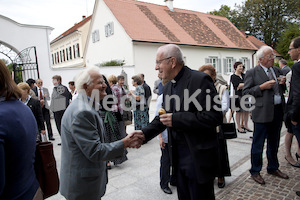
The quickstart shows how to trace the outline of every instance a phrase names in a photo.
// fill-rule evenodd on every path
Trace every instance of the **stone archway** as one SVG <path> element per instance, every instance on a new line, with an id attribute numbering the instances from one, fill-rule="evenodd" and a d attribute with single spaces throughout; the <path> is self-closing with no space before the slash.
<path id="1" fill-rule="evenodd" d="M 12 65 L 12 75 L 15 82 L 17 83 L 26 81 L 29 78 L 35 79 L 35 80 L 39 78 L 39 72 L 36 53 L 36 48 L 35 46 L 26 48 L 20 52 L 10 45 L 2 41 L 0 41 L 0 53 L 4 55 L 11 61 Z"/>
<path id="2" fill-rule="evenodd" d="M 10 45 L 2 41 L 0 41 L 0 54 L 2 54 L 8 58 L 11 62 L 12 64 L 15 57 L 16 57 L 19 52 L 17 49 Z"/>

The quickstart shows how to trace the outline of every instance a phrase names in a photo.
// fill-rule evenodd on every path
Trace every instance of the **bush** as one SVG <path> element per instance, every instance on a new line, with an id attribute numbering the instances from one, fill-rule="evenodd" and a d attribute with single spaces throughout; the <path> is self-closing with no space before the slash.
<path id="1" fill-rule="evenodd" d="M 123 66 L 125 64 L 125 60 L 110 60 L 112 61 L 107 61 L 100 64 L 100 66 Z"/>

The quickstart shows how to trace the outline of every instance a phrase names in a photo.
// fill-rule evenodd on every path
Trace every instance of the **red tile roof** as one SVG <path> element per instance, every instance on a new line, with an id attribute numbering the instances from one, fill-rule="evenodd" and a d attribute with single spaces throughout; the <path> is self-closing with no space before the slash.
<path id="1" fill-rule="evenodd" d="M 269 46 L 255 37 L 251 35 L 246 35 L 244 31 L 241 31 L 241 32 L 247 40 L 251 42 L 251 43 L 257 47 L 258 50 L 261 46 Z M 281 53 L 280 55 L 274 48 L 274 53 L 275 53 L 277 57 L 282 57 Z"/>
<path id="2" fill-rule="evenodd" d="M 50 44 L 51 44 L 70 34 L 71 33 L 72 33 L 85 24 L 92 18 L 92 15 L 89 15 L 91 16 L 85 18 L 81 21 L 78 23 L 77 23 L 72 27 L 66 31 L 50 42 Z"/>
<path id="3" fill-rule="evenodd" d="M 168 43 L 183 44 L 200 46 L 217 47 L 244 49 L 257 50 L 257 47 L 247 40 L 243 35 L 227 18 L 188 10 L 174 8 L 174 12 L 170 11 L 167 6 L 163 6 L 134 0 L 103 0 L 108 7 L 133 41 Z"/>

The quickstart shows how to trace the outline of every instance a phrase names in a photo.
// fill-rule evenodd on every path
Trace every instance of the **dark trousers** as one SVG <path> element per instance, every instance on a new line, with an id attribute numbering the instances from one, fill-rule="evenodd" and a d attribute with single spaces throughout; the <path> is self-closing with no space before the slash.
<path id="1" fill-rule="evenodd" d="M 169 151 L 167 144 L 166 144 L 165 148 L 160 150 L 162 153 L 160 161 L 160 185 L 162 189 L 168 187 L 168 183 L 169 183 L 171 178 L 170 171 L 171 164 L 170 160 Z"/>
<path id="2" fill-rule="evenodd" d="M 178 163 L 176 173 L 177 183 L 177 187 L 178 199 L 181 200 L 215 200 L 213 180 L 215 179 L 212 176 L 212 180 L 202 184 L 199 183 L 197 179 L 195 166 L 193 161 L 192 156 L 187 146 L 183 145 L 179 145 L 177 148 L 178 159 L 177 161 Z"/>
<path id="3" fill-rule="evenodd" d="M 51 127 L 50 117 L 50 113 L 49 109 L 45 108 L 45 105 L 42 109 L 43 116 L 44 120 L 46 123 L 48 134 L 49 139 L 53 137 L 52 126 Z"/>
<path id="4" fill-rule="evenodd" d="M 266 123 L 254 123 L 254 128 L 252 145 L 251 152 L 251 167 L 250 172 L 253 176 L 253 174 L 259 174 L 262 168 L 263 161 L 262 156 L 265 140 L 267 137 L 267 153 L 266 151 L 268 162 L 267 171 L 271 173 L 275 171 L 279 168 L 279 164 L 277 155 L 278 151 L 281 130 L 283 118 L 283 110 L 281 105 L 276 105 L 274 109 L 274 117 L 272 122 Z"/>
<path id="5" fill-rule="evenodd" d="M 54 112 L 54 117 L 57 129 L 60 135 L 61 135 L 61 122 L 63 115 L 65 111 L 66 110 L 62 110 L 60 111 Z"/>
<path id="6" fill-rule="evenodd" d="M 220 178 L 224 177 L 225 176 L 231 176 L 231 172 L 230 167 L 228 155 L 227 143 L 226 138 L 225 140 L 224 137 L 218 139 L 218 166 L 217 177 Z M 219 134 L 221 134 L 220 132 Z"/>

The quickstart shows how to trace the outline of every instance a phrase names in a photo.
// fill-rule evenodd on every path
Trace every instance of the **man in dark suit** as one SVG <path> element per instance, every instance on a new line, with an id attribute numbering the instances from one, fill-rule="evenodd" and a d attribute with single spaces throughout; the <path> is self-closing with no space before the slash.
<path id="1" fill-rule="evenodd" d="M 298 61 L 292 66 L 292 75 L 291 80 L 290 91 L 286 109 L 288 118 L 291 120 L 291 124 L 293 133 L 296 137 L 298 142 L 298 145 L 300 145 L 300 37 L 297 37 L 292 40 L 289 48 L 289 52 L 288 52 L 292 60 Z M 299 197 L 300 195 L 300 190 L 296 193 Z M 296 154 L 297 159 L 299 158 L 299 154 Z"/>
<path id="2" fill-rule="evenodd" d="M 36 99 L 38 99 L 34 92 L 35 87 L 36 89 L 35 83 L 36 83 L 34 79 L 30 78 L 26 80 L 26 82 L 30 87 L 31 88 L 30 91 L 29 95 L 33 98 Z"/>
<path id="3" fill-rule="evenodd" d="M 197 71 L 192 70 L 184 65 L 183 56 L 181 50 L 177 45 L 169 44 L 159 48 L 157 52 L 155 69 L 161 73 L 163 80 L 171 80 L 165 86 L 163 90 L 163 102 L 162 106 L 168 113 L 155 117 L 153 121 L 146 127 L 139 131 L 134 131 L 134 134 L 139 134 L 144 136 L 147 142 L 167 128 L 168 132 L 171 162 L 174 169 L 177 180 L 178 199 L 183 200 L 211 200 L 215 199 L 213 183 L 217 169 L 217 141 L 216 126 L 222 122 L 222 112 L 214 110 L 216 109 L 213 99 L 217 94 L 212 79 L 207 74 Z"/>
<path id="4" fill-rule="evenodd" d="M 67 87 L 61 84 L 62 78 L 61 80 L 61 76 L 57 75 L 56 75 L 52 77 L 52 81 L 54 86 L 53 91 L 51 97 L 51 101 L 50 108 L 53 113 L 54 113 L 54 117 L 57 129 L 60 135 L 61 135 L 61 120 L 65 111 L 69 104 L 71 99 L 72 99 L 72 95 L 69 91 Z M 61 145 L 60 143 L 57 145 Z"/>
<path id="5" fill-rule="evenodd" d="M 245 78 L 243 92 L 244 95 L 248 94 L 252 95 L 255 100 L 255 107 L 252 113 L 252 119 L 254 123 L 254 128 L 251 152 L 251 167 L 250 172 L 253 179 L 260 184 L 265 184 L 265 180 L 261 177 L 260 172 L 262 168 L 262 156 L 265 139 L 267 138 L 267 156 L 268 160 L 267 173 L 277 176 L 281 178 L 288 179 L 288 176 L 279 170 L 279 164 L 277 155 L 283 118 L 283 111 L 285 104 L 284 96 L 283 95 L 285 83 L 285 78 L 277 79 L 282 73 L 280 69 L 273 67 L 275 55 L 272 48 L 268 46 L 262 46 L 257 52 L 257 56 L 260 64 L 254 68 L 247 71 Z"/>
<path id="6" fill-rule="evenodd" d="M 47 127 L 48 134 L 49 140 L 55 140 L 53 137 L 52 127 L 51 125 L 50 118 L 50 114 L 48 100 L 50 100 L 50 97 L 49 92 L 47 88 L 43 87 L 43 80 L 39 79 L 37 79 L 36 82 L 37 87 L 35 87 L 32 89 L 35 93 L 35 94 L 38 98 L 39 101 L 40 99 L 40 103 L 42 108 L 43 118 L 46 123 Z"/>
<path id="7" fill-rule="evenodd" d="M 283 75 L 286 76 L 286 74 L 290 72 L 291 70 L 291 68 L 287 66 L 287 61 L 283 59 L 282 58 L 279 62 L 279 66 L 281 69 Z"/>

